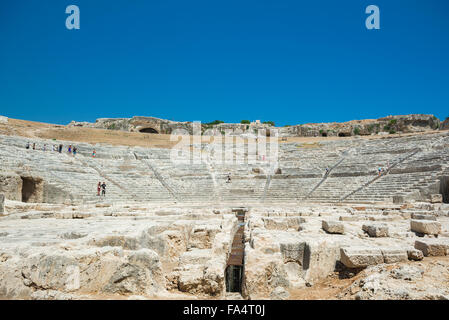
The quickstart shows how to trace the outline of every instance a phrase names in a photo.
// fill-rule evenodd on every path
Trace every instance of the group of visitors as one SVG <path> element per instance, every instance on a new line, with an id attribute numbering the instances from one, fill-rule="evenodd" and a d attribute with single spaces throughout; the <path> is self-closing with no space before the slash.
<path id="1" fill-rule="evenodd" d="M 43 144 L 42 149 L 42 151 L 53 150 L 51 151 L 62 153 L 63 149 L 63 145 L 62 144 L 56 145 L 58 144 L 54 144 L 49 146 L 47 144 Z M 77 147 L 70 145 L 69 145 L 67 149 L 68 153 L 71 154 L 76 155 L 77 151 Z M 25 147 L 26 149 L 30 149 L 31 147 L 34 151 L 37 148 L 36 143 L 32 143 L 28 142 Z"/>
<path id="2" fill-rule="evenodd" d="M 43 144 L 42 149 L 42 151 L 53 150 L 51 151 L 62 153 L 64 146 L 61 144 L 55 144 L 51 145 Z M 68 145 L 67 150 L 68 154 L 72 154 L 75 157 L 78 151 L 78 150 L 76 146 Z M 27 143 L 25 147 L 27 149 L 32 149 L 36 151 L 37 147 L 36 143 L 32 143 L 28 142 Z M 97 157 L 96 156 L 96 150 L 93 150 L 92 155 L 93 158 Z"/>
<path id="3" fill-rule="evenodd" d="M 103 196 L 105 196 L 106 190 L 106 186 L 105 182 L 101 183 L 102 182 L 98 182 L 97 189 L 97 196 L 100 196 L 100 192 L 102 197 Z"/>

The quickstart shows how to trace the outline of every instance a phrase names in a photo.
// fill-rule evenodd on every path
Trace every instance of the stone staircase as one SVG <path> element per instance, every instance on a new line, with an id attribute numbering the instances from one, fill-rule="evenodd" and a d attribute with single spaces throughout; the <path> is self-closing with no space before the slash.
<path id="1" fill-rule="evenodd" d="M 275 175 L 268 169 L 275 166 L 273 162 L 259 160 L 254 163 L 224 163 L 215 155 L 206 153 L 204 161 L 196 164 L 185 164 L 173 163 L 170 159 L 170 149 L 98 145 L 77 142 L 78 154 L 74 156 L 66 152 L 42 151 L 41 147 L 45 142 L 50 149 L 53 144 L 69 145 L 66 141 L 35 139 L 0 135 L 0 156 L 1 170 L 40 176 L 49 185 L 66 193 L 69 200 L 80 203 L 113 202 L 151 202 L 172 203 L 176 201 L 186 203 L 213 203 L 228 202 L 232 203 L 333 202 L 391 202 L 394 195 L 410 196 L 432 187 L 441 176 L 449 173 L 449 133 L 443 132 L 431 134 L 370 140 L 360 139 L 350 139 L 331 141 L 323 141 L 310 147 L 295 143 L 279 143 L 279 157 L 275 167 L 282 171 Z M 105 200 L 97 195 L 97 182 L 107 182 L 107 192 Z M 248 149 L 236 147 L 233 155 L 248 155 Z M 388 167 L 388 174 L 378 177 L 376 171 L 378 167 Z M 26 142 L 36 142 L 39 150 L 26 150 Z M 94 159 L 91 155 L 93 148 L 98 155 Z M 232 183 L 225 183 L 230 172 Z M 323 177 L 326 167 L 331 171 Z M 202 152 L 208 151 L 202 147 Z"/>

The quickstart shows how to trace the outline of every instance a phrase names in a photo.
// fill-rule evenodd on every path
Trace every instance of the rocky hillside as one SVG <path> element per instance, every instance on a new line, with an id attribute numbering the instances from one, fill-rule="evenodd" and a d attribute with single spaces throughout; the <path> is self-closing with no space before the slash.
<path id="1" fill-rule="evenodd" d="M 221 123 L 217 121 L 214 123 L 201 123 L 201 132 L 205 135 L 218 135 L 222 134 L 243 135 L 253 135 L 258 133 L 260 129 L 277 129 L 280 137 L 313 137 L 344 136 L 369 135 L 420 132 L 440 129 L 440 120 L 433 115 L 419 114 L 412 114 L 410 115 L 403 115 L 389 116 L 377 119 L 369 120 L 356 120 L 340 123 L 335 122 L 331 123 L 320 123 L 304 124 L 280 127 L 275 127 L 268 123 L 253 122 L 249 123 Z M 153 117 L 134 117 L 132 118 L 116 118 L 118 119 L 107 118 L 97 119 L 95 123 L 72 121 L 69 126 L 98 128 L 102 129 L 119 130 L 131 132 L 139 132 L 161 134 L 170 134 L 176 130 L 179 129 L 192 134 L 194 130 L 192 122 L 180 122 L 161 119 Z M 441 128 L 449 127 L 447 120 L 441 124 Z"/>

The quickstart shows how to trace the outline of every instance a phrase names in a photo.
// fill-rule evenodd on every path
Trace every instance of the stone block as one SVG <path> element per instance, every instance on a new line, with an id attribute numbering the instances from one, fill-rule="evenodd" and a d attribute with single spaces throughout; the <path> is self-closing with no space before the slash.
<path id="1" fill-rule="evenodd" d="M 304 256 L 304 260 L 303 269 L 305 272 L 303 277 L 306 282 L 313 283 L 325 278 L 336 270 L 335 269 L 336 263 L 339 257 L 339 252 L 340 246 L 337 241 L 316 239 L 311 239 L 307 241 Z"/>
<path id="2" fill-rule="evenodd" d="M 382 224 L 365 224 L 362 226 L 362 230 L 366 232 L 370 237 L 388 237 L 388 228 L 386 225 Z"/>
<path id="3" fill-rule="evenodd" d="M 365 220 L 365 217 L 363 217 L 355 215 L 343 215 L 339 217 L 339 220 L 342 221 L 354 221 Z"/>
<path id="4" fill-rule="evenodd" d="M 407 251 L 405 249 L 397 248 L 383 248 L 381 249 L 384 260 L 384 263 L 394 263 L 401 262 L 409 260 L 408 259 Z"/>
<path id="5" fill-rule="evenodd" d="M 264 224 L 266 229 L 271 230 L 288 230 L 288 223 L 287 221 L 283 219 L 267 218 L 263 218 Z"/>
<path id="6" fill-rule="evenodd" d="M 423 255 L 426 256 L 444 256 L 449 255 L 449 238 L 445 238 L 447 239 L 426 239 L 416 240 L 415 243 L 415 248 L 421 251 L 422 251 Z"/>
<path id="7" fill-rule="evenodd" d="M 416 213 L 412 213 L 411 216 L 412 219 L 417 220 L 429 220 L 436 221 L 436 216 L 431 215 L 427 214 Z"/>
<path id="8" fill-rule="evenodd" d="M 11 172 L 4 173 L 0 173 L 0 191 L 4 196 L 10 200 L 18 201 L 22 201 L 22 180 L 18 174 Z"/>
<path id="9" fill-rule="evenodd" d="M 430 202 L 433 203 L 442 203 L 443 200 L 442 195 L 443 194 L 431 194 L 430 197 Z"/>
<path id="10" fill-rule="evenodd" d="M 424 256 L 422 251 L 417 249 L 412 248 L 408 250 L 407 251 L 408 259 L 411 260 L 418 261 L 422 260 Z"/>
<path id="11" fill-rule="evenodd" d="M 423 234 L 435 235 L 440 233 L 441 231 L 441 225 L 439 222 L 430 220 L 411 220 L 411 231 Z"/>
<path id="12" fill-rule="evenodd" d="M 372 265 L 380 264 L 384 262 L 384 258 L 381 250 L 377 248 L 365 247 L 358 247 L 345 247 L 340 249 L 340 260 L 346 267 L 351 268 L 361 268 L 366 267 Z"/>
<path id="13" fill-rule="evenodd" d="M 341 222 L 337 221 L 322 220 L 322 229 L 327 232 L 333 234 L 343 234 L 344 232 L 344 226 Z"/>
<path id="14" fill-rule="evenodd" d="M 192 264 L 193 265 L 200 264 L 204 264 L 211 259 L 212 253 L 210 250 L 204 249 L 193 249 L 190 251 L 188 251 L 184 253 L 180 256 L 179 263 L 180 266 Z"/>

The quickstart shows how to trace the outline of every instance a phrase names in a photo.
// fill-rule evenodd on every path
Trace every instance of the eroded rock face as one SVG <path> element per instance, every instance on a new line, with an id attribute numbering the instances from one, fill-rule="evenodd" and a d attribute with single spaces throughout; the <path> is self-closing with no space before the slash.
<path id="1" fill-rule="evenodd" d="M 11 200 L 22 201 L 22 181 L 19 175 L 11 172 L 0 172 L 0 191 L 7 199 Z"/>
<path id="2" fill-rule="evenodd" d="M 128 257 L 128 261 L 119 265 L 103 289 L 106 292 L 126 294 L 127 293 L 152 295 L 165 288 L 165 280 L 162 275 L 161 264 L 157 253 L 148 249 L 141 249 L 131 253 Z"/>
<path id="3" fill-rule="evenodd" d="M 440 126 L 440 130 L 449 130 L 449 117 L 447 118 L 442 122 L 441 122 Z"/>
<path id="4" fill-rule="evenodd" d="M 341 123 L 327 123 L 296 125 L 277 128 L 282 136 L 342 136 L 365 135 L 394 132 L 402 132 L 404 133 L 438 129 L 441 121 L 432 115 L 416 114 L 402 115 L 390 116 L 373 120 L 357 120 Z M 192 122 L 180 122 L 161 119 L 153 117 L 143 117 L 137 116 L 132 118 L 103 118 L 97 119 L 95 123 L 73 121 L 67 126 L 78 126 L 127 131 L 136 132 L 148 132 L 169 134 L 177 129 L 181 129 L 190 134 L 193 132 Z M 253 134 L 255 130 L 263 129 L 268 131 L 272 125 L 259 123 L 244 124 L 236 123 L 221 123 L 213 125 L 202 124 L 202 132 L 207 135 L 218 134 L 225 130 L 230 130 L 234 135 Z M 442 131 L 445 127 L 444 121 L 441 126 Z M 151 128 L 151 131 L 145 131 L 141 129 Z"/>

